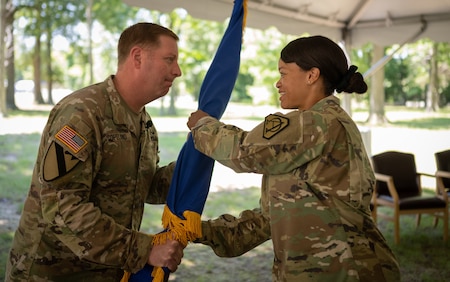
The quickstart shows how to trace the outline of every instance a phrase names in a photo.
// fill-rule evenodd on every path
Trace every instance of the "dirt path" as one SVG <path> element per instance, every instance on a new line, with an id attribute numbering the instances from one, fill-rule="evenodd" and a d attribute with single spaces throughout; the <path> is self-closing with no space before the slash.
<path id="1" fill-rule="evenodd" d="M 20 219 L 20 216 L 19 205 L 8 200 L 3 198 L 0 198 L 0 233 L 5 232 L 14 231 L 16 228 Z"/>

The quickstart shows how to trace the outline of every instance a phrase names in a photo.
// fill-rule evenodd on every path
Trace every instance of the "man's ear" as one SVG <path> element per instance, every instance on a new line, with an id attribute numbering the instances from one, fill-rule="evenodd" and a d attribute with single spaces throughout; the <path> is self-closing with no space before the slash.
<path id="1" fill-rule="evenodd" d="M 142 50 L 142 48 L 135 46 L 130 51 L 130 58 L 132 59 L 133 65 L 136 68 L 140 68 L 141 64 Z"/>

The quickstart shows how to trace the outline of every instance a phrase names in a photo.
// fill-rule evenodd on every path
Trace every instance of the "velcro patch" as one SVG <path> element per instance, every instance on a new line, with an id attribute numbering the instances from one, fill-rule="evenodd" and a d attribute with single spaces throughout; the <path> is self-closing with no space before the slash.
<path id="1" fill-rule="evenodd" d="M 49 148 L 45 156 L 43 163 L 43 170 L 42 168 L 43 176 L 44 181 L 50 181 L 65 175 L 77 165 L 81 161 L 73 156 L 70 152 L 65 150 L 62 146 L 55 142 L 53 142 Z"/>
<path id="2" fill-rule="evenodd" d="M 83 137 L 70 127 L 66 125 L 55 135 L 55 137 L 68 147 L 73 153 L 77 153 L 88 144 L 87 140 L 83 138 Z"/>
<path id="3" fill-rule="evenodd" d="M 271 138 L 280 132 L 289 125 L 289 119 L 285 117 L 273 114 L 269 114 L 265 119 L 264 123 L 263 136 L 266 140 Z"/>

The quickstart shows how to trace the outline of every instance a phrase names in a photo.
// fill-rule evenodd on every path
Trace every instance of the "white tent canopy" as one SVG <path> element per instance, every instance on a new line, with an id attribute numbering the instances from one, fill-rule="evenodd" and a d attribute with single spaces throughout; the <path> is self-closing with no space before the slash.
<path id="1" fill-rule="evenodd" d="M 304 33 L 325 35 L 336 41 L 345 41 L 345 45 L 356 47 L 369 42 L 384 46 L 403 43 L 407 41 L 422 38 L 429 38 L 435 41 L 450 42 L 450 0 L 431 0 L 423 1 L 401 0 L 322 0 L 318 1 L 306 0 L 248 0 L 248 9 L 247 26 L 259 29 L 264 29 L 274 26 L 281 32 L 286 34 L 299 35 Z M 177 8 L 184 8 L 191 16 L 202 19 L 219 21 L 223 21 L 228 17 L 233 5 L 233 0 L 123 0 L 125 4 L 165 12 L 169 12 Z"/>
<path id="2" fill-rule="evenodd" d="M 421 38 L 428 38 L 437 42 L 450 42 L 450 0 L 428 0 L 424 1 L 404 0 L 263 0 L 247 0 L 248 5 L 247 26 L 258 29 L 266 29 L 270 27 L 276 27 L 281 33 L 299 36 L 305 33 L 313 35 L 324 35 L 337 42 L 341 42 L 345 50 L 357 48 L 366 43 L 377 45 L 377 49 L 384 46 L 401 45 L 388 55 L 381 57 L 374 57 L 379 61 L 363 74 L 367 78 L 372 76 L 380 70 L 404 44 L 416 41 Z M 182 8 L 195 18 L 218 21 L 223 21 L 228 17 L 233 5 L 234 0 L 121 0 L 127 5 L 168 13 L 177 8 Z M 383 101 L 384 93 L 381 87 L 372 89 L 371 118 L 373 123 L 384 120 Z M 351 115 L 351 96 L 345 95 L 343 101 L 343 106 Z M 378 85 L 383 83 L 378 79 L 372 85 Z"/>

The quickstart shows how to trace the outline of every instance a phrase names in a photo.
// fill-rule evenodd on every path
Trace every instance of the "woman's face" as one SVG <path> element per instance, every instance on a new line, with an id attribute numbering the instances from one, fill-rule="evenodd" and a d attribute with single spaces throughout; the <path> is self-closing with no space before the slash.
<path id="1" fill-rule="evenodd" d="M 303 109 L 307 98 L 309 94 L 308 80 L 309 76 L 307 71 L 302 70 L 296 63 L 285 63 L 280 59 L 278 63 L 278 68 L 280 75 L 280 79 L 277 81 L 276 86 L 280 95 L 280 104 L 283 109 Z"/>

